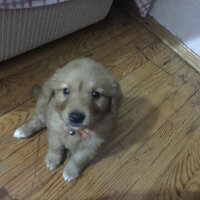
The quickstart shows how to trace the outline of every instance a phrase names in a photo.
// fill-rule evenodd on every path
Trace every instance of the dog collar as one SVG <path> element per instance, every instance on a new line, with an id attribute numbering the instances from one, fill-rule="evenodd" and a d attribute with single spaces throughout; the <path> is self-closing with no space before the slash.
<path id="1" fill-rule="evenodd" d="M 91 135 L 85 131 L 79 130 L 78 131 L 78 132 L 84 135 L 89 137 Z M 74 135 L 76 131 L 71 130 L 69 131 L 70 135 Z"/>
<path id="2" fill-rule="evenodd" d="M 78 130 L 78 132 L 88 137 L 90 137 L 90 133 L 89 135 L 88 131 L 84 130 L 85 131 L 81 130 Z M 74 135 L 76 132 L 77 131 L 70 130 L 69 133 L 70 135 Z M 65 125 L 63 120 L 61 120 L 61 124 L 64 125 Z"/>

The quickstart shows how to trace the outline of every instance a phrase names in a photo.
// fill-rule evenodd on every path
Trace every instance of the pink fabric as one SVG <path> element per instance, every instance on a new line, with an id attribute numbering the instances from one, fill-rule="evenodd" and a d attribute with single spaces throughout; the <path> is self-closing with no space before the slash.
<path id="1" fill-rule="evenodd" d="M 140 13 L 141 16 L 144 17 L 147 15 L 152 3 L 152 0 L 134 0 L 134 1 L 139 9 Z"/>

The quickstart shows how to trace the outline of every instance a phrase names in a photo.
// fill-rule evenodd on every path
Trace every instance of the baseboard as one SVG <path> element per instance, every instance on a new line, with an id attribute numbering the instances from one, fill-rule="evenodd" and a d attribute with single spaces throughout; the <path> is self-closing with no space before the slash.
<path id="1" fill-rule="evenodd" d="M 199 72 L 200 72 L 200 57 L 191 50 L 186 46 L 178 39 L 168 31 L 162 26 L 153 18 L 150 16 L 148 16 L 145 18 L 140 17 L 136 7 L 132 1 L 133 0 L 126 0 L 128 1 L 124 1 L 123 5 L 125 9 L 129 12 L 129 14 L 135 18 L 139 21 L 148 29 L 154 34 L 164 43 L 177 54 L 187 63 L 193 67 L 193 68 Z"/>

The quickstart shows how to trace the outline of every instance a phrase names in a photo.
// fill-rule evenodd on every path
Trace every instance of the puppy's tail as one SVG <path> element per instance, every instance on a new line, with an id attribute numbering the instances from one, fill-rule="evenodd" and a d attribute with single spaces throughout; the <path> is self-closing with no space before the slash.
<path id="1" fill-rule="evenodd" d="M 42 89 L 41 86 L 37 85 L 34 85 L 32 89 L 32 92 L 33 96 L 37 99 L 40 95 L 42 93 Z"/>

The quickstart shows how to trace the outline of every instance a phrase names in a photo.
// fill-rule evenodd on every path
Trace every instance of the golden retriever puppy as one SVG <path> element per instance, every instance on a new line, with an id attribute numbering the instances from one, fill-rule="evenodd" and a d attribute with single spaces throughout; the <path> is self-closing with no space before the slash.
<path id="1" fill-rule="evenodd" d="M 62 162 L 65 149 L 67 149 L 70 153 L 70 158 L 65 167 L 63 173 L 64 181 L 70 181 L 76 179 L 80 174 L 83 169 L 97 154 L 99 149 L 106 141 L 111 133 L 112 126 L 115 122 L 118 109 L 122 96 L 121 90 L 119 85 L 112 75 L 105 69 L 103 65 L 89 58 L 81 58 L 70 62 L 62 68 L 57 70 L 43 85 L 40 92 L 37 90 L 38 98 L 35 112 L 31 120 L 16 130 L 13 137 L 20 138 L 24 138 L 29 137 L 41 129 L 47 127 L 48 129 L 48 151 L 46 155 L 46 165 L 48 169 L 52 170 L 58 167 Z"/>

